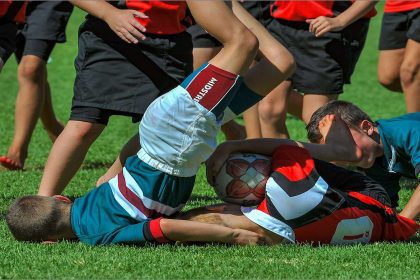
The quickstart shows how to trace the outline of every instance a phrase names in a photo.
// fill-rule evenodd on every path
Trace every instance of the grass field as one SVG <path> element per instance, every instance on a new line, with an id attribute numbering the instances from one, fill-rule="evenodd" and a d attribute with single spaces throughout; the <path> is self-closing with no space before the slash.
<path id="1" fill-rule="evenodd" d="M 51 145 L 40 124 L 33 135 L 25 172 L 0 172 L 0 278 L 52 278 L 106 278 L 110 279 L 123 278 L 176 279 L 181 278 L 210 279 L 235 278 L 239 279 L 268 278 L 279 279 L 283 278 L 306 279 L 320 278 L 339 279 L 420 279 L 420 255 L 419 238 L 410 243 L 385 243 L 362 246 L 340 247 L 280 246 L 268 247 L 190 246 L 160 246 L 132 247 L 128 246 L 90 247 L 82 244 L 66 242 L 54 245 L 24 244 L 14 241 L 7 228 L 4 217 L 8 207 L 15 198 L 36 192 Z M 380 15 L 372 21 L 368 40 L 353 77 L 353 84 L 346 87 L 343 99 L 354 102 L 367 111 L 375 119 L 392 117 L 405 113 L 402 95 L 389 92 L 379 85 L 376 77 L 377 49 L 380 27 Z M 103 134 L 91 149 L 82 168 L 65 191 L 65 195 L 72 197 L 80 196 L 93 187 L 97 179 L 112 162 L 123 144 L 138 129 L 128 118 L 114 117 Z M 60 120 L 67 121 L 70 112 L 74 74 L 73 61 L 77 51 L 77 29 L 84 16 L 79 10 L 72 15 L 68 30 L 68 43 L 57 46 L 52 55 L 52 61 L 49 65 L 49 79 L 52 89 L 55 108 Z M 17 88 L 15 60 L 11 58 L 0 76 L 0 96 L 2 107 L 0 114 L 0 154 L 5 154 L 13 135 L 14 105 Z M 213 190 L 206 185 L 202 169 L 198 176 L 197 184 L 187 208 L 218 202 Z M 289 117 L 288 125 L 292 138 L 305 140 L 304 125 L 299 121 Z M 403 206 L 412 192 L 413 182 L 407 181 L 401 193 Z"/>

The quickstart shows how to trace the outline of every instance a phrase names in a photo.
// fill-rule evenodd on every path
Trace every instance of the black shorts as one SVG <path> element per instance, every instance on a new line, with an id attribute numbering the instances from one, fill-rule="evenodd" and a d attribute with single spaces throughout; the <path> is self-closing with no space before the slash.
<path id="1" fill-rule="evenodd" d="M 56 43 L 55 41 L 50 41 L 38 39 L 28 39 L 27 41 L 23 35 L 19 33 L 16 37 L 16 46 L 15 55 L 19 64 L 23 55 L 33 55 L 38 57 L 45 61 L 47 61 Z"/>
<path id="2" fill-rule="evenodd" d="M 19 63 L 23 55 L 35 55 L 46 61 L 47 61 L 56 43 L 62 43 L 66 41 L 65 29 L 73 9 L 73 5 L 66 1 L 32 1 L 28 4 L 26 16 L 26 23 L 20 26 L 17 36 L 16 51 L 16 57 Z"/>
<path id="3" fill-rule="evenodd" d="M 89 17 L 79 30 L 79 36 L 78 55 L 75 61 L 76 75 L 72 111 L 70 119 L 91 122 L 96 122 L 90 117 L 85 117 L 78 108 L 83 107 L 88 107 L 106 110 L 111 115 L 128 115 L 137 117 L 143 114 L 151 102 L 158 96 L 167 92 L 180 84 L 193 71 L 192 45 L 191 36 L 186 32 L 173 35 L 165 35 L 145 34 L 147 39 L 138 43 L 137 45 L 125 43 L 111 30 L 105 22 Z M 104 123 L 104 119 L 99 122 Z"/>
<path id="4" fill-rule="evenodd" d="M 21 30 L 22 33 L 27 40 L 36 39 L 54 41 L 58 43 L 62 43 L 66 41 L 65 30 L 74 6 L 69 1 L 30 1 L 27 8 L 26 17 L 26 23 Z"/>
<path id="5" fill-rule="evenodd" d="M 401 49 L 406 47 L 407 42 L 408 38 L 420 43 L 420 9 L 416 9 L 410 11 L 391 13 L 384 13 L 382 21 L 382 25 L 380 38 L 379 49 L 382 50 L 388 50 Z"/>
<path id="6" fill-rule="evenodd" d="M 351 76 L 365 43 L 369 25 L 369 19 L 358 20 L 340 32 L 330 32 L 319 38 L 316 38 L 313 33 L 309 32 L 309 25 L 304 22 L 295 22 L 276 19 L 269 22 L 268 29 L 272 35 L 292 53 L 296 62 L 297 67 L 294 73 L 290 79 L 293 83 L 293 87 L 299 92 L 306 94 L 338 94 L 342 93 L 344 84 L 349 84 Z"/>
<path id="7" fill-rule="evenodd" d="M 222 44 L 216 39 L 206 32 L 199 24 L 194 24 L 186 30 L 191 34 L 193 40 L 193 44 L 194 48 L 211 48 L 222 47 Z M 240 4 L 251 14 L 251 15 L 259 21 L 266 27 L 271 20 L 270 9 L 270 1 L 245 1 Z"/>
<path id="8" fill-rule="evenodd" d="M 2 22 L 4 23 L 0 23 L 0 58 L 4 64 L 7 60 L 15 50 L 16 46 L 16 37 L 17 27 L 15 23 L 11 22 Z"/>
<path id="9" fill-rule="evenodd" d="M 142 118 L 142 114 L 130 113 L 119 111 L 103 109 L 91 107 L 83 107 L 73 106 L 70 117 L 70 120 L 77 121 L 84 121 L 86 122 L 107 125 L 109 121 L 109 118 L 113 115 L 119 115 L 132 117 L 132 123 L 140 122 Z"/>

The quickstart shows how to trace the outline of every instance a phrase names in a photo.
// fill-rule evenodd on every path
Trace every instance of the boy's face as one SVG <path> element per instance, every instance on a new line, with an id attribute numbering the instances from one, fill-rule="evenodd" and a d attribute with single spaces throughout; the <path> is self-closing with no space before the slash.
<path id="1" fill-rule="evenodd" d="M 357 128 L 352 128 L 351 126 L 350 131 L 355 143 L 362 151 L 362 158 L 356 165 L 363 168 L 370 168 L 374 163 L 377 156 L 378 143 L 371 137 L 371 132 L 367 131 Z"/>

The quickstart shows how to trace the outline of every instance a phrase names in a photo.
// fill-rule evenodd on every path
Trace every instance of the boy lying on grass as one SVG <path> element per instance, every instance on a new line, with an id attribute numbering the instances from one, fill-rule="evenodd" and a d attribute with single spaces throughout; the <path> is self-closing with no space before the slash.
<path id="1" fill-rule="evenodd" d="M 266 198 L 256 207 L 242 207 L 231 204 L 223 204 L 194 209 L 183 214 L 179 218 L 222 225 L 227 227 L 244 229 L 262 234 L 272 244 L 286 241 L 303 243 L 324 244 L 343 244 L 366 243 L 380 241 L 406 241 L 418 231 L 419 225 L 407 215 L 398 215 L 391 205 L 390 198 L 383 187 L 365 175 L 339 167 L 311 157 L 325 158 L 325 154 L 319 153 L 320 149 L 315 149 L 310 145 L 304 144 L 308 149 L 294 145 L 283 145 L 289 141 L 278 139 L 253 139 L 222 143 L 207 162 L 207 173 L 210 184 L 225 160 L 231 153 L 244 152 L 272 155 L 272 173 L 266 184 Z M 340 143 L 337 139 L 342 139 L 341 153 L 347 147 L 350 154 L 355 151 L 353 142 L 344 142 L 352 139 L 346 125 L 340 118 L 335 117 L 330 124 L 320 126 L 321 131 L 326 137 L 326 145 L 331 149 L 337 147 L 333 143 Z"/>

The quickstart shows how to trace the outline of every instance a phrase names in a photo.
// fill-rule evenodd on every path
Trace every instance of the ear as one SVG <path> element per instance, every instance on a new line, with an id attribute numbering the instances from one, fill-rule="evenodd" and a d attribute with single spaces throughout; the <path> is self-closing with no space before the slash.
<path id="1" fill-rule="evenodd" d="M 52 197 L 58 200 L 63 201 L 67 203 L 72 203 L 72 201 L 68 198 L 64 196 L 60 195 L 55 195 Z"/>
<path id="2" fill-rule="evenodd" d="M 361 130 L 365 132 L 368 136 L 371 136 L 374 132 L 374 126 L 371 122 L 367 120 L 363 120 L 360 125 Z"/>

